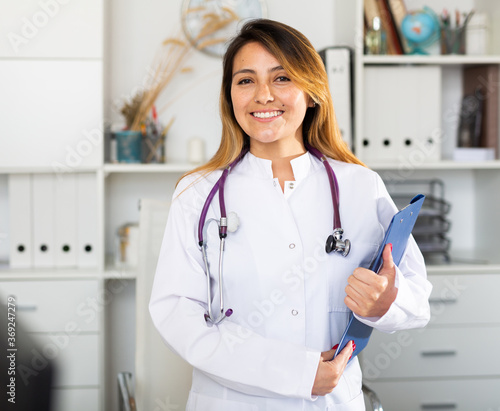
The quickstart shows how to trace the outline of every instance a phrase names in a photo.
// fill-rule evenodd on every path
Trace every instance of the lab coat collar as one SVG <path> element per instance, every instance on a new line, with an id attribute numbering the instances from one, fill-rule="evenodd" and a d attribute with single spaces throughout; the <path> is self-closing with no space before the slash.
<path id="1" fill-rule="evenodd" d="M 259 158 L 249 152 L 242 161 L 242 167 L 251 169 L 253 174 L 261 178 L 266 178 L 273 179 L 272 164 L 271 160 Z M 296 183 L 299 182 L 306 178 L 313 167 L 313 160 L 310 153 L 307 152 L 290 161 Z"/>

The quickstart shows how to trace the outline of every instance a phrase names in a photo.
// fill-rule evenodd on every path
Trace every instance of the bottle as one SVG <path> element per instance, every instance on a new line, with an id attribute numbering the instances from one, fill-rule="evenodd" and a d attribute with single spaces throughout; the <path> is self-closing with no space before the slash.
<path id="1" fill-rule="evenodd" d="M 387 44 L 385 31 L 381 28 L 381 22 L 379 17 L 373 17 L 372 27 L 367 30 L 365 37 L 365 54 L 370 55 L 377 55 L 386 54 L 386 46 Z"/>

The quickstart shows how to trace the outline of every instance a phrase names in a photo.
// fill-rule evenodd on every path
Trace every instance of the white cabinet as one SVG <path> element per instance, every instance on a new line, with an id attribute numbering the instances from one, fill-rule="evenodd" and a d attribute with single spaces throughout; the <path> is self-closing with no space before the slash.
<path id="1" fill-rule="evenodd" d="M 369 344 L 362 354 L 361 359 L 365 382 L 378 394 L 385 410 L 390 411 L 406 410 L 411 411 L 441 409 L 469 410 L 474 409 L 494 409 L 498 404 L 498 391 L 500 387 L 500 354 L 496 348 L 500 335 L 500 320 L 497 294 L 500 287 L 500 273 L 482 274 L 472 272 L 464 274 L 436 274 L 428 276 L 434 287 L 430 298 L 431 308 L 431 322 L 426 328 L 386 334 L 374 331 Z"/>
<path id="2" fill-rule="evenodd" d="M 102 380 L 100 366 L 102 362 L 100 346 L 102 343 L 101 324 L 98 313 L 104 309 L 100 282 L 96 277 L 92 279 L 63 279 L 14 281 L 4 280 L 0 285 L 0 295 L 3 304 L 9 295 L 15 299 L 16 347 L 20 346 L 18 361 L 22 361 L 18 366 L 17 380 L 19 384 L 36 377 L 37 373 L 50 365 L 54 371 L 51 383 L 55 411 L 77 410 L 86 411 L 90 409 L 98 411 Z M 74 405 L 67 409 L 68 403 Z"/>

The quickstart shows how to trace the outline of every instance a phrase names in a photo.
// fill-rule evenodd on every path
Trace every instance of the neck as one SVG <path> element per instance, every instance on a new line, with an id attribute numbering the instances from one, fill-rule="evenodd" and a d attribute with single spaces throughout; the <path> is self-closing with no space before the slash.
<path id="1" fill-rule="evenodd" d="M 280 141 L 276 141 L 271 143 L 263 143 L 251 140 L 250 145 L 250 153 L 259 158 L 270 160 L 274 163 L 276 161 L 278 162 L 287 160 L 288 162 L 294 158 L 298 157 L 306 152 L 305 146 L 302 141 L 294 140 L 285 144 Z"/>

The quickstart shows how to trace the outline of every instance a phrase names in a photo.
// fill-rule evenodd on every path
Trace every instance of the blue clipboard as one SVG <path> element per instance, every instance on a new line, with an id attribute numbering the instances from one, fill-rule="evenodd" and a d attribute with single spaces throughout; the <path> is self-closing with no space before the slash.
<path id="1" fill-rule="evenodd" d="M 425 198 L 423 194 L 419 194 L 414 197 L 407 206 L 394 215 L 387 230 L 383 241 L 374 260 L 368 269 L 378 273 L 383 263 L 382 256 L 383 250 L 388 243 L 393 245 L 392 255 L 394 263 L 398 265 L 402 258 L 410 235 L 412 231 Z M 349 322 L 342 336 L 334 356 L 334 359 L 351 339 L 355 342 L 356 348 L 352 355 L 351 360 L 363 350 L 367 345 L 372 332 L 373 328 L 361 322 L 351 313 Z"/>

